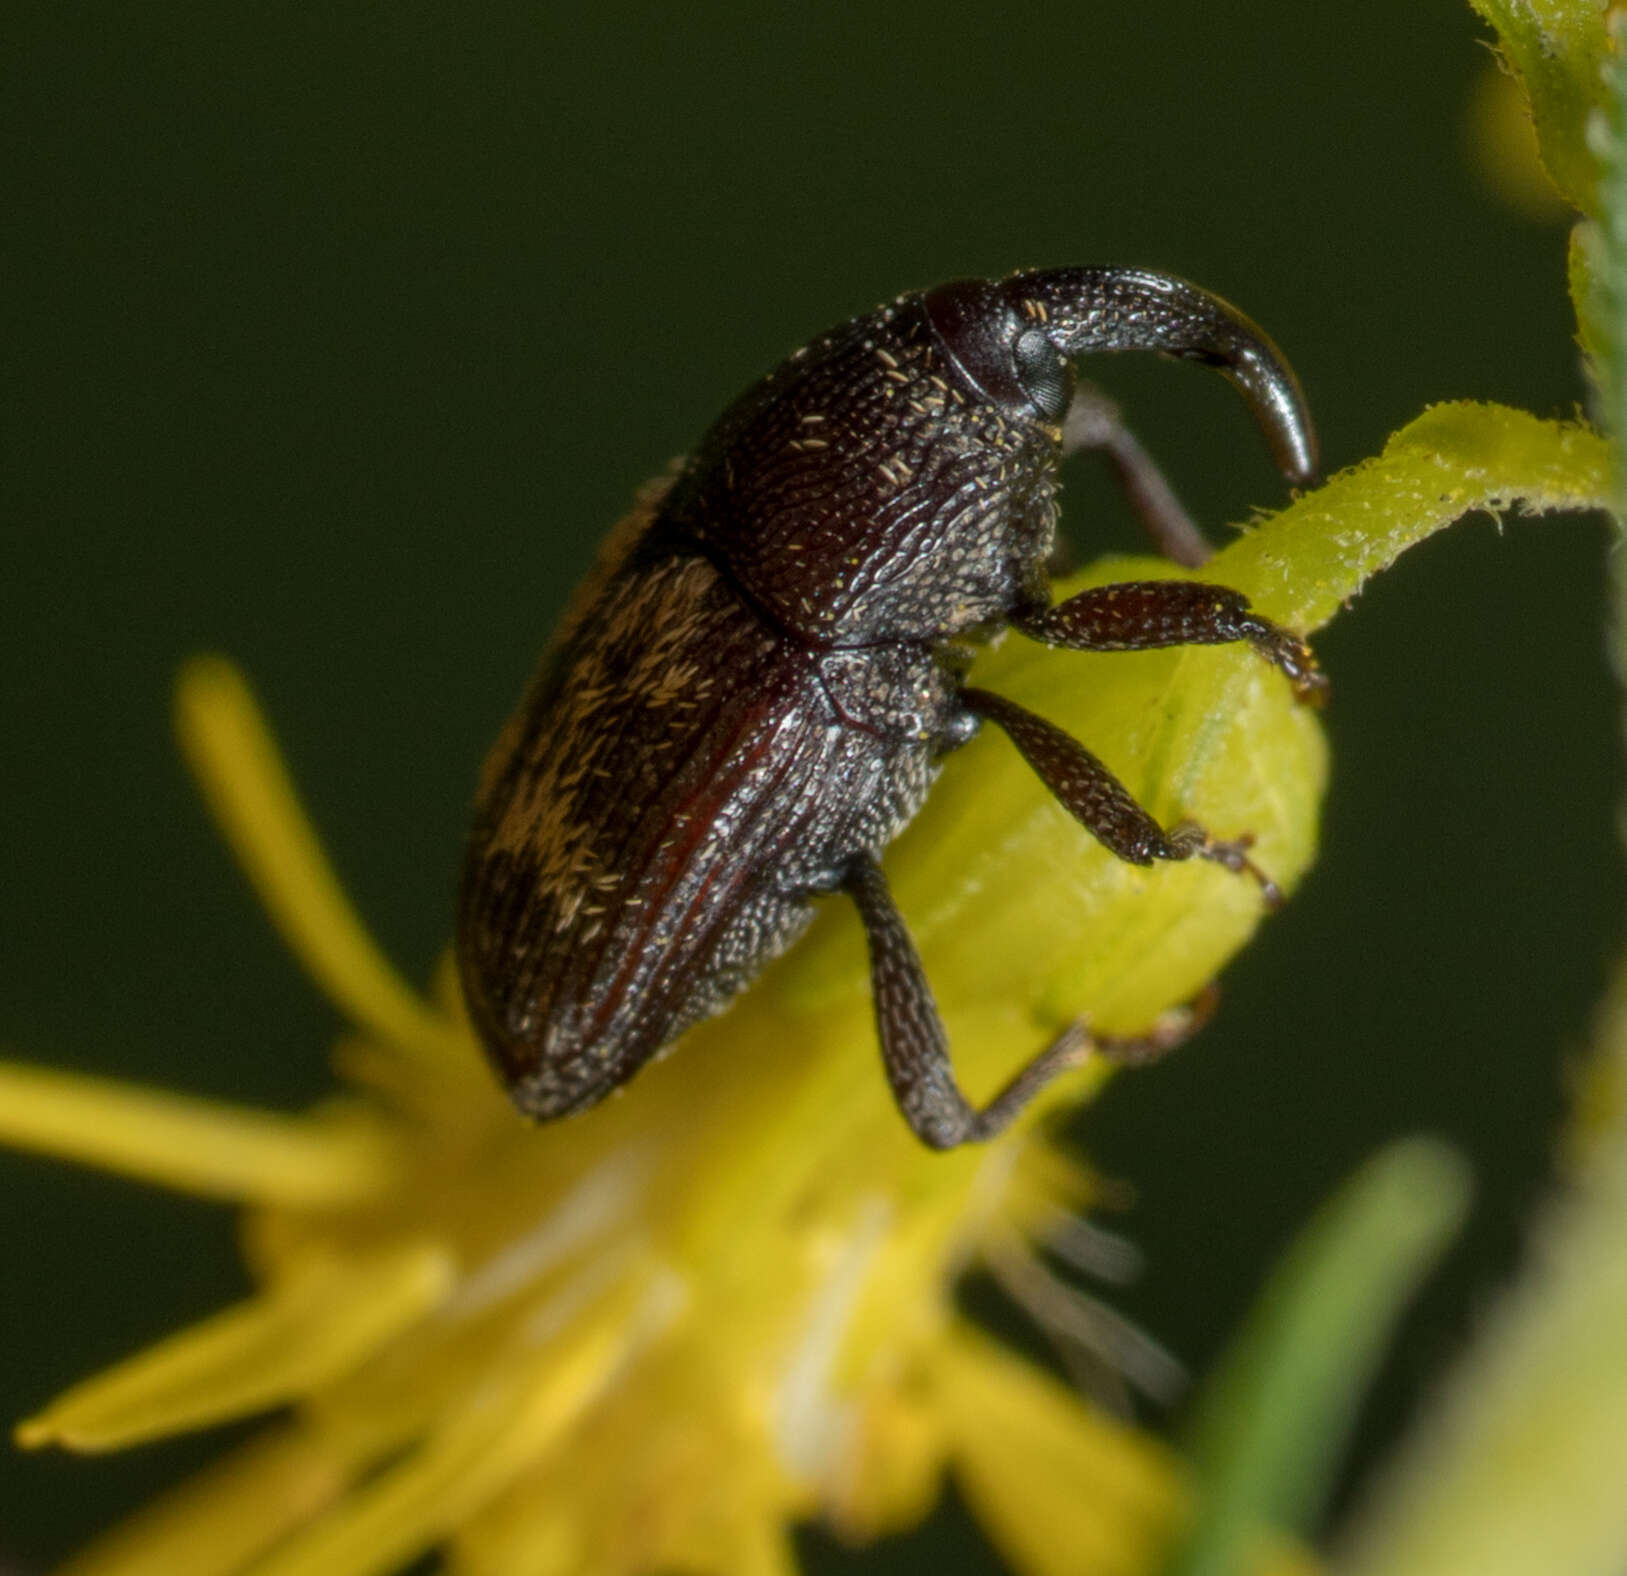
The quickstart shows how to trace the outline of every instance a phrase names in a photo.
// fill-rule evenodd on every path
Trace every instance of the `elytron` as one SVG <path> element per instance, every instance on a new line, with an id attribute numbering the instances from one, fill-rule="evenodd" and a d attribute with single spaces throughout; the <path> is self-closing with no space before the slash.
<path id="1" fill-rule="evenodd" d="M 457 951 L 470 1018 L 519 1108 L 540 1120 L 576 1113 L 603 1099 L 697 1020 L 718 1010 L 804 930 L 820 895 L 846 893 L 867 930 L 876 1022 L 886 1073 L 902 1115 L 922 1142 L 940 1149 L 996 1134 L 1055 1075 L 1081 1058 L 1089 1037 L 1070 1030 L 1033 1058 L 989 1105 L 975 1109 L 959 1090 L 931 990 L 879 863 L 883 849 L 918 811 L 944 758 L 988 720 L 1004 731 L 1061 803 L 1112 853 L 1136 864 L 1201 857 L 1256 876 L 1244 837 L 1225 842 L 1190 824 L 1164 829 L 1081 743 L 1011 701 L 966 683 L 966 642 L 1006 625 L 1049 646 L 1098 651 L 1244 641 L 1283 673 L 1301 699 L 1319 701 L 1325 684 L 1304 641 L 1253 613 L 1242 594 L 1194 579 L 1108 584 L 1051 605 L 1047 574 L 1057 539 L 1057 466 L 1071 447 L 1104 449 L 1164 553 L 1189 566 L 1201 562 L 1205 546 L 1109 405 L 1075 385 L 1074 356 L 1142 348 L 1216 367 L 1241 391 L 1290 483 L 1313 479 L 1316 447 L 1296 379 L 1269 339 L 1231 306 L 1179 279 L 1133 268 L 1071 267 L 943 284 L 850 320 L 793 354 L 725 412 L 670 480 L 649 488 L 607 542 L 529 692 L 485 764 L 462 884 Z M 1130 1057 L 1159 1051 L 1157 1036 L 1093 1046 Z"/>

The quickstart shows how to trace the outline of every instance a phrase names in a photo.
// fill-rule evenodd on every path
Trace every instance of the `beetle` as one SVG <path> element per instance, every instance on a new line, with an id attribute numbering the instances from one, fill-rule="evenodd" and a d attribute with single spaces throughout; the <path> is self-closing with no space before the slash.
<path id="1" fill-rule="evenodd" d="M 879 863 L 882 848 L 915 816 L 945 756 L 990 721 L 1005 732 L 1059 801 L 1117 857 L 1139 864 L 1203 857 L 1271 884 L 1247 859 L 1248 838 L 1225 842 L 1190 824 L 1165 830 L 1085 747 L 1035 714 L 966 682 L 965 642 L 1007 626 L 1051 646 L 1104 651 L 1244 641 L 1282 672 L 1302 700 L 1319 701 L 1326 685 L 1305 642 L 1254 613 L 1243 594 L 1191 579 L 1103 585 L 1051 606 L 1047 572 L 1057 540 L 1057 469 L 1065 447 L 1103 448 L 1166 555 L 1195 565 L 1206 549 L 1143 454 L 1099 397 L 1074 404 L 1076 355 L 1142 348 L 1216 367 L 1239 389 L 1290 483 L 1315 479 L 1315 439 L 1294 373 L 1266 335 L 1226 302 L 1170 275 L 1121 267 L 1069 267 L 950 282 L 859 315 L 797 351 L 732 404 L 670 478 L 645 490 L 578 592 L 536 680 L 493 748 L 482 775 L 462 879 L 456 950 L 470 1020 L 521 1111 L 543 1120 L 592 1107 L 698 1020 L 716 1012 L 806 928 L 818 896 L 845 892 L 867 932 L 875 1016 L 886 1073 L 899 1109 L 918 1139 L 938 1150 L 997 1134 L 1047 1082 L 1101 1043 L 1075 1028 L 1034 1057 L 989 1105 L 974 1108 L 957 1085 L 931 989 Z M 1125 1058 L 1159 1053 L 1176 1036 L 1159 1033 L 1104 1045 Z"/>

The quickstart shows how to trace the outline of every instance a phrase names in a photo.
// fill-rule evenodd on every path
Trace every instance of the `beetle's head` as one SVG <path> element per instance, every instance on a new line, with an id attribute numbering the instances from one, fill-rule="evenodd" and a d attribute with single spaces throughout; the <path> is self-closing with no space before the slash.
<path id="1" fill-rule="evenodd" d="M 930 323 L 955 371 L 971 392 L 1016 416 L 1036 419 L 1049 426 L 1061 426 L 1077 382 L 1071 362 L 1047 331 L 1042 314 L 1003 282 L 974 279 L 955 280 L 926 292 L 922 300 Z"/>
<path id="2" fill-rule="evenodd" d="M 1013 414 L 1054 426 L 1063 420 L 1075 385 L 1071 358 L 1085 354 L 1142 348 L 1215 367 L 1239 389 L 1250 407 L 1280 469 L 1291 483 L 1304 486 L 1317 476 L 1316 440 L 1297 380 L 1284 358 L 1264 332 L 1228 303 L 1177 278 L 1136 268 L 1075 267 L 1017 273 L 999 281 L 957 280 L 924 293 L 923 304 L 940 344 L 969 391 Z"/>

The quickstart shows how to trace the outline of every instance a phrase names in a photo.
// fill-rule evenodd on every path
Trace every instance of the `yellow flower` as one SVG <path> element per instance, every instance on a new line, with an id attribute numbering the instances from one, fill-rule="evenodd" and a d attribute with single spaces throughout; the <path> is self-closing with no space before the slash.
<path id="1" fill-rule="evenodd" d="M 0 1138 L 244 1205 L 254 1297 L 72 1389 L 17 1428 L 20 1443 L 100 1450 L 278 1408 L 264 1432 L 73 1561 L 76 1576 L 351 1576 L 392 1570 L 434 1547 L 457 1573 L 792 1571 L 788 1527 L 815 1515 L 859 1539 L 918 1520 L 951 1469 L 995 1542 L 1024 1571 L 1151 1574 L 1181 1531 L 1187 1490 L 1163 1446 L 1110 1419 L 964 1322 L 951 1289 L 968 1263 L 986 1261 L 1059 1336 L 1089 1316 L 1038 1251 L 1092 1203 L 1094 1180 L 1031 1118 L 998 1144 L 933 1155 L 914 1141 L 894 1111 L 877 1061 L 858 929 L 836 908 L 736 1006 L 594 1113 L 536 1130 L 512 1114 L 466 1030 L 448 974 L 422 999 L 383 962 L 332 878 L 242 679 L 212 658 L 182 675 L 180 735 L 217 818 L 284 934 L 354 1027 L 336 1049 L 347 1093 L 302 1119 L 259 1114 L 80 1077 L 0 1064 Z M 1142 871 L 1111 860 L 1049 800 L 1007 744 L 989 736 L 964 751 L 887 864 L 940 996 L 966 1087 L 980 1098 L 1059 1025 L 1084 1010 L 1103 1031 L 1140 1031 L 1196 993 L 1249 935 L 1261 912 L 1256 889 L 1208 865 Z M 1254 831 L 1259 862 L 1289 888 L 1309 863 L 1323 764 L 1321 735 L 1278 676 L 1244 653 L 1216 650 L 1087 657 L 1044 652 L 1013 639 L 987 656 L 978 676 L 1087 738 L 1166 822 L 1191 814 L 1224 835 Z M 1269 617 L 1314 628 L 1396 553 L 1465 509 L 1524 497 L 1541 507 L 1597 497 L 1603 450 L 1593 435 L 1487 407 L 1442 407 L 1371 462 L 1242 538 L 1213 564 L 1213 578 L 1249 592 Z M 1118 563 L 1074 582 L 1169 572 L 1168 566 Z M 1078 1098 L 1100 1081 L 1089 1068 L 1058 1094 Z"/>

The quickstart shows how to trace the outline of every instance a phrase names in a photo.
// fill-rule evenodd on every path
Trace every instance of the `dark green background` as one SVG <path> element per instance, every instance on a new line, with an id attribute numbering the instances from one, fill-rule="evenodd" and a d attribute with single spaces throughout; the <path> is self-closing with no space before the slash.
<path id="1" fill-rule="evenodd" d="M 1427 401 L 1475 395 L 1564 415 L 1581 396 L 1562 285 L 1564 229 L 1517 220 L 1480 191 L 1462 155 L 1464 102 L 1487 57 L 1466 6 L 1391 0 L 1338 9 L 1285 0 L 1108 5 L 658 6 L 166 3 L 10 6 L 3 100 L 4 500 L 0 1039 L 15 1054 L 292 1108 L 322 1091 L 334 1015 L 283 953 L 203 819 L 169 742 L 168 687 L 188 652 L 225 649 L 254 676 L 345 879 L 394 956 L 419 975 L 442 944 L 472 773 L 602 528 L 745 382 L 818 330 L 904 287 L 1025 265 L 1122 260 L 1179 271 L 1232 298 L 1270 327 L 1303 375 L 1333 468 L 1361 458 Z M 1394 1355 L 1368 1433 L 1381 1438 L 1483 1309 L 1545 1170 L 1565 1059 L 1577 1051 L 1621 923 L 1614 704 L 1601 653 L 1603 531 L 1595 521 L 1478 522 L 1423 547 L 1324 636 L 1336 767 L 1320 869 L 1230 974 L 1220 1023 L 1165 1067 L 1126 1078 L 1079 1125 L 1092 1152 L 1142 1190 L 1131 1225 L 1152 1266 L 1123 1304 L 1202 1371 L 1292 1225 L 1382 1138 L 1432 1128 L 1466 1145 L 1483 1179 L 1476 1224 Z M 34 1159 L 0 1155 L 0 1416 L 14 1418 L 72 1380 L 239 1290 L 230 1213 Z M 1217 523 L 1284 496 L 1238 403 L 1218 381 L 1178 367 L 1122 362 L 1100 369 L 1202 519 Z M 0 1455 L 0 1550 L 42 1563 L 216 1447 L 213 1439 L 98 1461 Z M 1097 485 L 1071 478 L 1069 518 L 1080 546 L 1134 541 Z M 966 1537 L 953 1512 L 899 1558 L 903 1568 Z M 821 1570 L 849 1563 L 819 1540 Z"/>

